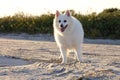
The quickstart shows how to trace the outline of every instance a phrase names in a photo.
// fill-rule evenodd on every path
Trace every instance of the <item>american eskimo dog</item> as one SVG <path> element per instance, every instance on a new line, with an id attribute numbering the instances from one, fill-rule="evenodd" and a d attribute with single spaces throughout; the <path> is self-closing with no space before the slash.
<path id="1" fill-rule="evenodd" d="M 67 63 L 67 58 L 66 54 L 71 50 L 72 50 L 76 53 L 77 59 L 78 61 L 82 62 L 82 57 L 81 59 L 82 55 L 82 45 L 84 36 L 84 32 L 82 26 L 82 25 L 75 17 L 71 16 L 70 12 L 69 11 L 68 9 L 65 13 L 66 14 L 62 14 L 58 11 L 56 11 L 55 17 L 53 22 L 54 34 L 55 40 L 60 50 L 62 59 L 62 63 Z"/>

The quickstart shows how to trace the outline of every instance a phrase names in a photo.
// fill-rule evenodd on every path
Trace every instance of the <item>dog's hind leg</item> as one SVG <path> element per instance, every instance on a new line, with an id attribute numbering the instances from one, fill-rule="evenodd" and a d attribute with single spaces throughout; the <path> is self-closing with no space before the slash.
<path id="1" fill-rule="evenodd" d="M 75 51 L 77 58 L 78 61 L 83 62 L 82 57 L 82 45 L 78 46 L 75 48 Z"/>

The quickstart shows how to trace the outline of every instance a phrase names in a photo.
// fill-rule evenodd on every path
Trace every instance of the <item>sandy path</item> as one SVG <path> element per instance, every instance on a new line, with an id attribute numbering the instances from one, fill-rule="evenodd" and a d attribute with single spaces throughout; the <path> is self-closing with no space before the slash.
<path id="1" fill-rule="evenodd" d="M 28 63 L 27 65 L 23 64 L 19 65 L 12 65 L 10 66 L 0 65 L 0 80 L 74 80 L 82 78 L 84 79 L 97 80 L 120 80 L 120 40 L 93 40 L 85 39 L 85 43 L 83 45 L 83 56 L 84 62 L 82 63 L 76 62 L 73 56 L 75 55 L 71 53 L 69 56 L 68 64 L 64 65 L 62 65 L 60 64 L 61 60 L 58 59 L 60 52 L 59 54 L 59 50 L 54 41 L 53 37 L 50 37 L 50 35 L 32 35 L 20 34 L 22 35 L 14 34 L 1 34 L 0 37 L 0 55 L 3 59 L 3 56 L 6 56 L 17 60 L 14 61 L 16 61 L 19 59 L 24 60 Z M 96 41 L 96 44 L 92 44 L 95 43 Z M 102 44 L 99 43 L 101 42 Z"/>

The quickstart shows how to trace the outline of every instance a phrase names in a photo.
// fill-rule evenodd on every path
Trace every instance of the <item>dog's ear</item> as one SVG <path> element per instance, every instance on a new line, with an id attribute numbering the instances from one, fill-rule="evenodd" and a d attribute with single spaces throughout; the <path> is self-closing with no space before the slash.
<path id="1" fill-rule="evenodd" d="M 70 13 L 68 9 L 65 14 L 68 16 L 70 16 Z"/>
<path id="2" fill-rule="evenodd" d="M 61 14 L 60 13 L 57 9 L 56 12 L 55 16 L 57 17 Z"/>

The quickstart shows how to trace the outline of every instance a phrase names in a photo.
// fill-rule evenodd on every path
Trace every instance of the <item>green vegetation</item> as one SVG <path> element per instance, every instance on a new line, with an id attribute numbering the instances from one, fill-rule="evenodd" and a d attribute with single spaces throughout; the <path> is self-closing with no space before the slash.
<path id="1" fill-rule="evenodd" d="M 78 19 L 80 20 L 83 25 L 83 26 L 85 33 L 85 37 L 90 38 L 103 38 L 116 39 L 120 39 L 120 10 L 116 8 L 112 8 L 110 9 L 106 9 L 102 12 L 98 14 L 94 13 L 88 15 L 84 15 L 76 13 L 75 12 L 74 10 L 71 10 L 73 16 L 74 16 Z M 50 14 L 50 13 L 39 16 L 28 16 L 23 13 L 19 13 L 12 16 L 8 16 L 0 18 L 0 33 L 27 33 L 31 34 L 40 33 L 46 34 L 44 33 L 53 33 L 53 22 L 54 14 Z"/>

